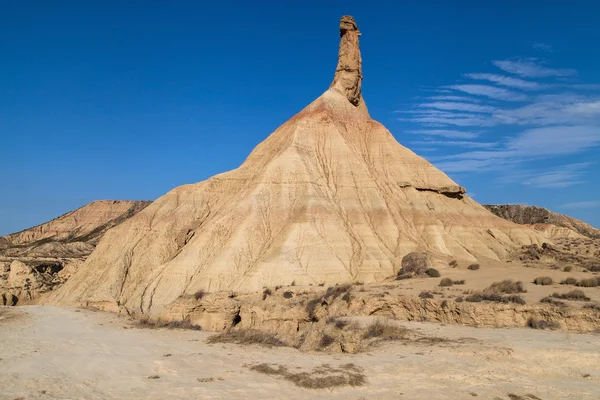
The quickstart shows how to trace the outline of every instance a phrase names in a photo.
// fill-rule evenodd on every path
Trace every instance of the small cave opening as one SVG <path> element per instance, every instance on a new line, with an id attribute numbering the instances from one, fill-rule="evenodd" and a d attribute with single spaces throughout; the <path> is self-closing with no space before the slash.
<path id="1" fill-rule="evenodd" d="M 242 319 L 241 318 L 241 317 L 238 312 L 234 317 L 232 321 L 232 327 L 233 327 L 240 323 Z"/>

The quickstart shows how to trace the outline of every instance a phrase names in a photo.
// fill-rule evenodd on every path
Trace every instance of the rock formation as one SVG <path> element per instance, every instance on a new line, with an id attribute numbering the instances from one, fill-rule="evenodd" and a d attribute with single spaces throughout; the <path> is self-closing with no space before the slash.
<path id="1" fill-rule="evenodd" d="M 40 225 L 12 234 L 0 237 L 0 293 L 4 292 L 2 303 L 10 305 L 19 301 L 33 300 L 42 293 L 52 290 L 64 283 L 91 252 L 107 230 L 131 217 L 148 205 L 149 201 L 96 201 Z"/>
<path id="2" fill-rule="evenodd" d="M 259 144 L 240 167 L 198 183 L 178 187 L 158 199 L 138 214 L 107 232 L 87 261 L 67 283 L 43 301 L 54 304 L 88 304 L 108 309 L 156 315 L 177 298 L 203 290 L 209 292 L 232 290 L 245 293 L 260 290 L 266 285 L 291 284 L 302 285 L 356 281 L 371 282 L 383 280 L 398 272 L 403 257 L 411 251 L 427 252 L 435 266 L 446 265 L 450 257 L 474 261 L 478 259 L 499 259 L 518 246 L 548 241 L 541 233 L 497 217 L 467 196 L 464 189 L 428 162 L 397 142 L 384 126 L 370 118 L 360 90 L 362 77 L 357 25 L 351 17 L 342 17 L 338 65 L 333 83 L 329 89 Z"/>
<path id="3" fill-rule="evenodd" d="M 562 214 L 556 213 L 544 208 L 534 206 L 516 205 L 506 204 L 504 205 L 484 205 L 489 211 L 498 216 L 518 224 L 530 225 L 533 229 L 544 232 L 547 236 L 555 238 L 560 237 L 576 237 L 582 235 L 591 238 L 600 238 L 600 230 L 599 230 L 584 222 Z"/>

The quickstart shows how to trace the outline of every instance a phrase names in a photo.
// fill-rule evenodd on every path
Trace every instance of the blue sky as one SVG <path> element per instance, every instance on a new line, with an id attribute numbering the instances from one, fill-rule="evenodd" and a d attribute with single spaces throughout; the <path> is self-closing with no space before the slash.
<path id="1" fill-rule="evenodd" d="M 338 23 L 340 15 L 353 14 L 361 30 L 364 76 L 363 93 L 372 116 L 388 127 L 398 141 L 434 163 L 462 185 L 481 203 L 519 203 L 537 205 L 578 217 L 600 228 L 600 49 L 596 44 L 600 35 L 599 2 L 469 1 L 458 2 L 270 1 L 177 2 L 91 1 L 25 1 L 0 3 L 0 167 L 3 173 L 0 201 L 0 235 L 38 224 L 96 199 L 154 199 L 178 185 L 200 181 L 220 172 L 236 168 L 259 142 L 325 90 L 330 84 L 337 61 Z"/>

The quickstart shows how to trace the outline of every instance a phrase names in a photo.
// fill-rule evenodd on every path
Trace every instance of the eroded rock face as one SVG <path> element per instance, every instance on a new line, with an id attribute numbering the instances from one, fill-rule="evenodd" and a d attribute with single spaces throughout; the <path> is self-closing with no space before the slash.
<path id="1" fill-rule="evenodd" d="M 599 230 L 584 222 L 562 214 L 556 213 L 542 207 L 508 204 L 502 205 L 486 205 L 484 206 L 494 214 L 498 216 L 519 224 L 531 225 L 535 230 L 544 231 L 550 237 L 577 237 L 581 235 L 591 238 L 600 238 L 600 230 Z"/>
<path id="2" fill-rule="evenodd" d="M 131 312 L 157 315 L 170 303 L 182 296 L 189 296 L 200 290 L 207 292 L 234 291 L 244 293 L 259 291 L 265 286 L 288 285 L 293 281 L 300 285 L 383 281 L 396 273 L 404 256 L 413 251 L 426 251 L 434 262 L 451 256 L 474 262 L 479 258 L 498 260 L 520 246 L 549 241 L 543 234 L 497 217 L 464 194 L 464 189 L 430 163 L 398 143 L 384 126 L 370 118 L 360 91 L 362 75 L 357 26 L 351 17 L 343 17 L 341 25 L 341 42 L 335 79 L 331 87 L 257 146 L 239 168 L 210 178 L 205 181 L 175 188 L 123 223 L 108 231 L 85 263 L 65 285 L 44 300 L 53 304 L 98 304 L 115 309 L 123 308 Z"/>
<path id="3" fill-rule="evenodd" d="M 359 44 L 359 39 L 360 33 L 353 17 L 346 15 L 341 18 L 340 25 L 340 38 L 341 36 L 338 58 L 338 63 L 333 81 L 330 87 L 338 90 L 345 95 L 349 102 L 355 106 L 359 105 L 361 98 L 362 70 L 362 62 Z"/>

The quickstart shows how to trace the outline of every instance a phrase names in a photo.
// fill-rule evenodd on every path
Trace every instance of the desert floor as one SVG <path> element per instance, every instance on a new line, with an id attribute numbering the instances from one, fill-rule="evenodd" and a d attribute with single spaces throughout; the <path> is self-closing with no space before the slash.
<path id="1" fill-rule="evenodd" d="M 350 355 L 342 354 L 301 353 L 293 349 L 204 343 L 210 333 L 197 331 L 134 328 L 129 318 L 88 309 L 41 306 L 0 307 L 0 399 L 238 399 L 242 398 L 269 399 L 341 398 L 348 399 L 531 399 L 600 399 L 600 335 L 541 331 L 523 328 L 505 329 L 476 328 L 401 321 L 403 326 L 429 336 L 448 339 L 439 343 L 385 343 L 366 353 Z M 307 389 L 299 387 L 279 376 L 267 375 L 251 370 L 251 366 L 264 363 L 285 366 L 289 371 L 310 372 L 326 363 L 335 370 L 351 363 L 366 376 L 366 384 L 356 387 L 346 386 L 333 389 Z"/>

